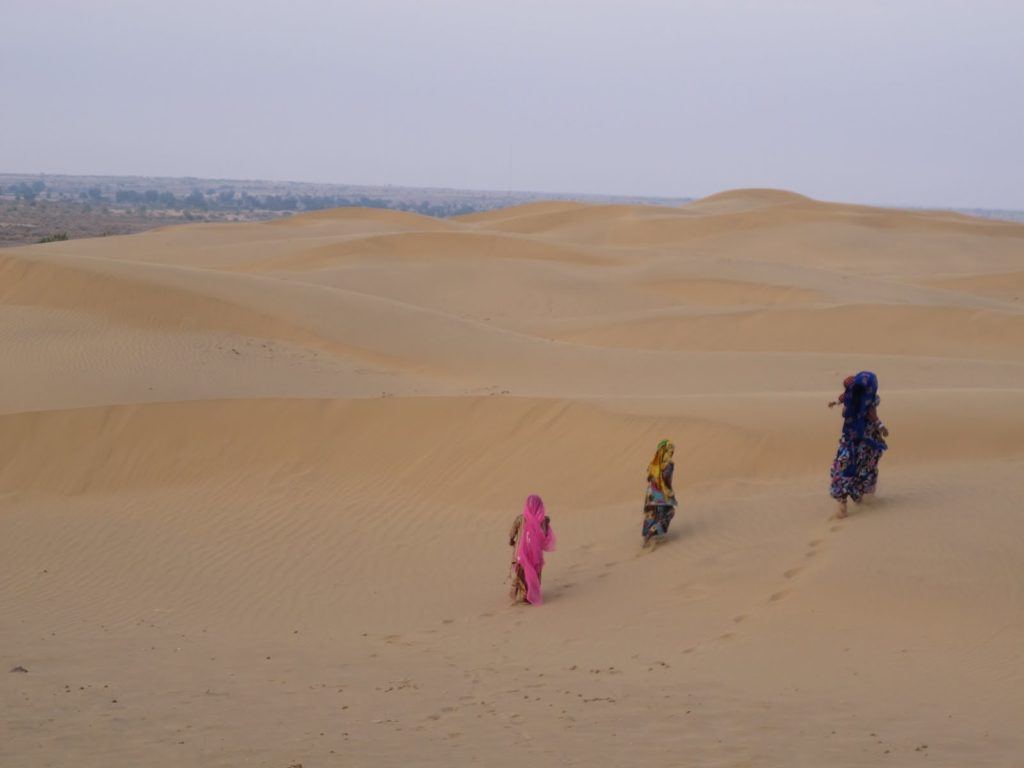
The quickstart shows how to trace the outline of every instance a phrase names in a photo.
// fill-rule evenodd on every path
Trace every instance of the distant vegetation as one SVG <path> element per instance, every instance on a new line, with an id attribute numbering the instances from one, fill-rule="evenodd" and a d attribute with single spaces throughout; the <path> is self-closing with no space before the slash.
<path id="1" fill-rule="evenodd" d="M 34 203 L 38 197 L 47 188 L 44 182 L 37 180 L 30 183 L 24 182 L 20 182 L 11 186 L 7 190 L 7 194 L 11 195 L 17 200 L 25 201 L 30 203 Z"/>
<path id="2" fill-rule="evenodd" d="M 315 194 L 270 194 L 258 195 L 223 187 L 209 190 L 192 189 L 187 195 L 176 196 L 173 192 L 154 189 L 139 190 L 131 189 L 114 190 L 112 202 L 117 204 L 198 212 L 301 212 L 343 207 L 393 208 L 439 217 L 452 216 L 479 211 L 479 207 L 467 204 L 438 203 L 429 201 L 412 201 L 399 203 L 380 197 Z M 97 188 L 80 193 L 81 199 L 101 203 L 105 198 Z"/>
<path id="3" fill-rule="evenodd" d="M 363 207 L 412 212 L 434 217 L 450 217 L 546 199 L 560 199 L 592 202 L 677 205 L 686 200 L 679 198 L 647 198 L 622 196 L 566 195 L 526 192 L 419 188 L 250 180 L 150 177 L 77 176 L 44 174 L 0 174 L 0 246 L 56 241 L 55 232 L 74 238 L 124 234 L 185 222 L 218 222 L 257 221 L 330 208 Z"/>
<path id="4" fill-rule="evenodd" d="M 40 244 L 53 242 L 66 241 L 70 239 L 67 232 L 61 232 L 41 238 L 38 242 Z"/>

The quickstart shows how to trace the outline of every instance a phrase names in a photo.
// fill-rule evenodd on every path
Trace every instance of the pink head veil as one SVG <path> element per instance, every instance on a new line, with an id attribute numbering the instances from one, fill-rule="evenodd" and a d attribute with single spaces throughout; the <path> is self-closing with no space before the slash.
<path id="1" fill-rule="evenodd" d="M 542 603 L 541 583 L 540 578 L 544 562 L 543 552 L 553 550 L 556 543 L 555 536 L 549 525 L 545 531 L 545 508 L 540 496 L 530 495 L 526 500 L 523 512 L 523 523 L 515 559 L 522 568 L 527 588 L 527 601 L 537 606 Z"/>

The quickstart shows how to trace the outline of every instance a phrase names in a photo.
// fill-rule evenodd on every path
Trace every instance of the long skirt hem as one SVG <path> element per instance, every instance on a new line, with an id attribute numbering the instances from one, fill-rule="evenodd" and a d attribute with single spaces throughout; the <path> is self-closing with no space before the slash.
<path id="1" fill-rule="evenodd" d="M 830 496 L 838 501 L 844 501 L 848 498 L 858 504 L 865 495 L 873 494 L 877 485 L 878 471 L 878 464 L 882 454 L 886 449 L 885 443 L 879 440 L 868 439 L 854 442 L 844 433 L 840 439 L 836 455 L 831 468 Z"/>

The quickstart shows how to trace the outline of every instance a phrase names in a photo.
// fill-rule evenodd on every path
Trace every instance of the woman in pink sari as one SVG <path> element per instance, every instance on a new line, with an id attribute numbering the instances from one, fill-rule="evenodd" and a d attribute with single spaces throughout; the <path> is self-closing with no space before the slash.
<path id="1" fill-rule="evenodd" d="M 510 532 L 509 544 L 515 548 L 515 557 L 512 564 L 512 583 L 511 596 L 513 600 L 522 599 L 534 605 L 542 604 L 541 575 L 544 563 L 543 552 L 554 550 L 556 541 L 554 533 L 550 526 L 550 518 L 546 516 L 544 504 L 538 495 L 531 495 L 527 498 L 522 515 L 517 516 Z"/>

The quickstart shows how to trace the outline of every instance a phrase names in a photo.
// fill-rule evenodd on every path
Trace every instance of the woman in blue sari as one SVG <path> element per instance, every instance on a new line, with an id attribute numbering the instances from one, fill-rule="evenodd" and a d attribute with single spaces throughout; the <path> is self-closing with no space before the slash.
<path id="1" fill-rule="evenodd" d="M 831 470 L 831 496 L 839 503 L 838 518 L 847 517 L 847 498 L 852 499 L 856 503 L 875 492 L 878 474 L 878 463 L 882 454 L 888 447 L 884 439 L 890 433 L 877 416 L 877 408 L 880 402 L 877 377 L 873 372 L 863 371 L 844 380 L 844 391 L 837 400 L 829 403 L 830 408 L 839 405 L 843 405 L 843 426 L 838 448 Z"/>

